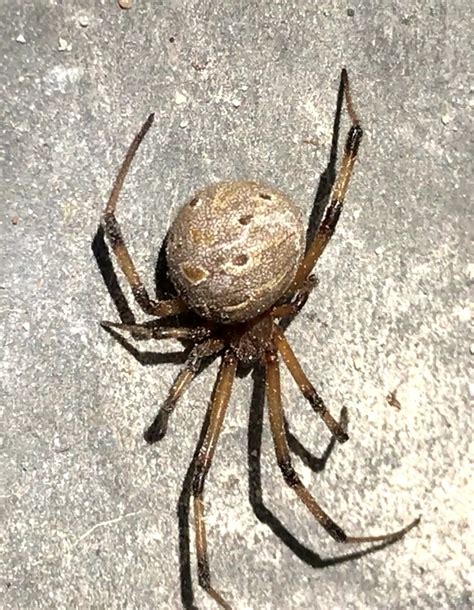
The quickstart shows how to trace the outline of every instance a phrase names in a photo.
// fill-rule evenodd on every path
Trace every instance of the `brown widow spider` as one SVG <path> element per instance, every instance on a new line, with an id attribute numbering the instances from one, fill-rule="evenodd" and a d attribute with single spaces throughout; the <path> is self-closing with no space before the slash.
<path id="1" fill-rule="evenodd" d="M 265 382 L 270 424 L 277 461 L 286 484 L 292 488 L 321 526 L 339 543 L 394 542 L 418 524 L 419 518 L 398 532 L 373 536 L 348 536 L 317 503 L 295 472 L 290 459 L 281 394 L 279 360 L 280 356 L 304 396 L 337 440 L 343 444 L 348 438 L 343 426 L 334 419 L 303 371 L 278 321 L 296 315 L 302 308 L 315 284 L 312 270 L 334 232 L 342 207 L 363 133 L 351 100 L 347 72 L 343 68 L 340 83 L 340 101 L 344 98 L 352 125 L 347 136 L 342 163 L 317 232 L 305 251 L 304 227 L 300 212 L 287 197 L 275 189 L 248 181 L 221 183 L 202 189 L 180 209 L 168 233 L 166 248 L 169 275 L 179 297 L 159 301 L 151 299 L 132 261 L 115 216 L 117 200 L 131 163 L 140 144 L 153 122 L 154 114 L 150 115 L 133 141 L 120 168 L 103 215 L 102 225 L 119 264 L 130 285 L 137 303 L 146 314 L 161 318 L 189 312 L 196 314 L 193 321 L 181 326 L 165 327 L 157 320 L 144 324 L 125 324 L 102 322 L 103 327 L 124 330 L 141 339 L 181 339 L 193 344 L 183 369 L 178 374 L 146 438 L 150 443 L 161 439 L 166 431 L 169 418 L 179 400 L 208 357 L 223 354 L 211 399 L 207 428 L 196 460 L 192 484 L 197 562 L 199 583 L 224 609 L 231 607 L 212 585 L 208 560 L 203 495 L 205 480 L 210 468 L 224 420 L 238 364 L 263 364 L 266 372 Z"/>

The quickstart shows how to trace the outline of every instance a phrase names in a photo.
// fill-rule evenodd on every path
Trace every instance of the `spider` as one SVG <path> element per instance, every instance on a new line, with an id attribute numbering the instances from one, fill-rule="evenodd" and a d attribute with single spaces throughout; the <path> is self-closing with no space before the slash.
<path id="1" fill-rule="evenodd" d="M 225 417 L 238 365 L 263 365 L 270 424 L 277 462 L 286 484 L 293 490 L 316 520 L 339 543 L 394 542 L 418 524 L 419 518 L 395 533 L 371 536 L 349 536 L 320 506 L 302 483 L 292 464 L 286 435 L 280 383 L 280 357 L 304 396 L 335 438 L 341 443 L 349 439 L 344 427 L 330 413 L 304 372 L 287 339 L 280 321 L 295 316 L 302 308 L 316 283 L 312 271 L 334 232 L 341 212 L 363 133 L 352 103 L 347 72 L 344 68 L 341 73 L 338 100 L 339 112 L 344 99 L 351 124 L 346 140 L 342 162 L 317 231 L 305 250 L 304 227 L 299 209 L 280 191 L 252 181 L 224 182 L 200 190 L 179 211 L 168 232 L 166 246 L 168 272 L 178 296 L 165 300 L 155 300 L 150 297 L 130 256 L 115 214 L 118 197 L 138 147 L 153 123 L 154 115 L 150 115 L 131 144 L 116 178 L 102 218 L 102 226 L 121 269 L 131 287 L 135 300 L 145 313 L 158 319 L 143 324 L 101 323 L 104 328 L 130 332 L 137 339 L 177 339 L 191 342 L 192 346 L 186 359 L 146 436 L 146 441 L 153 442 L 165 436 L 169 418 L 183 394 L 208 357 L 222 355 L 210 403 L 204 439 L 196 458 L 192 486 L 198 579 L 201 586 L 222 608 L 232 608 L 212 584 L 208 557 L 203 492 Z M 186 313 L 195 314 L 188 323 L 172 327 L 160 325 L 160 319 Z"/>

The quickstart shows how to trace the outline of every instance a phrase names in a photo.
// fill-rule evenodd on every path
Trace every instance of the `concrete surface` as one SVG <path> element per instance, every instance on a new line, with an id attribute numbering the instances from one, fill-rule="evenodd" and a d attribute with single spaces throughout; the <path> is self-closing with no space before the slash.
<path id="1" fill-rule="evenodd" d="M 317 268 L 321 284 L 287 335 L 335 415 L 344 404 L 349 412 L 351 441 L 334 450 L 324 469 L 292 443 L 306 462 L 295 456 L 297 468 L 320 502 L 351 533 L 390 531 L 422 514 L 422 524 L 397 545 L 348 561 L 326 561 L 361 549 L 341 548 L 327 536 L 280 481 L 265 417 L 261 456 L 262 501 L 259 497 L 259 394 L 252 400 L 252 377 L 239 378 L 207 490 L 210 554 L 215 583 L 236 609 L 421 608 L 470 608 L 468 518 L 473 486 L 468 480 L 473 426 L 468 416 L 469 300 L 469 177 L 472 172 L 468 114 L 470 36 L 468 2 L 280 2 L 138 1 L 126 12 L 111 2 L 16 0 L 2 3 L 2 143 L 6 152 L 0 214 L 1 405 L 3 410 L 2 462 L 5 545 L 2 562 L 2 608 L 145 608 L 215 607 L 196 584 L 193 543 L 188 553 L 185 502 L 177 515 L 178 500 L 198 436 L 217 363 L 206 369 L 175 412 L 168 435 L 159 445 L 148 447 L 143 438 L 176 372 L 180 343 L 137 344 L 144 357 L 127 350 L 98 326 L 99 319 L 119 319 L 91 248 L 101 211 L 126 148 L 146 116 L 154 110 L 158 118 L 136 160 L 118 209 L 134 258 L 152 288 L 156 255 L 175 209 L 197 188 L 219 179 L 256 178 L 286 190 L 309 215 L 318 178 L 325 166 L 330 145 L 339 71 L 344 64 L 350 72 L 354 98 L 367 133 L 338 232 Z M 283 384 L 290 428 L 313 457 L 323 455 L 330 438 L 284 373 Z M 142 317 L 119 273 L 119 282 L 138 319 Z M 395 390 L 400 409 L 385 398 Z"/>

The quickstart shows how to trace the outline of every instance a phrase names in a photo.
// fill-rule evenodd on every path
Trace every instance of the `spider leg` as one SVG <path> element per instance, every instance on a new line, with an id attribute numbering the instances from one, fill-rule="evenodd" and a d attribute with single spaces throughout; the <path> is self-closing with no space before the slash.
<path id="1" fill-rule="evenodd" d="M 199 583 L 206 591 L 220 606 L 229 610 L 231 607 L 211 585 L 211 580 L 207 549 L 206 528 L 205 528 L 203 495 L 205 480 L 210 468 L 228 404 L 237 366 L 237 360 L 231 352 L 225 352 L 214 388 L 209 411 L 209 421 L 204 440 L 197 458 L 193 477 L 192 490 L 194 501 L 194 514 L 196 547 Z"/>
<path id="2" fill-rule="evenodd" d="M 112 328 L 124 331 L 130 332 L 135 339 L 143 340 L 152 339 L 178 339 L 195 341 L 199 341 L 210 337 L 211 330 L 205 327 L 157 327 L 153 325 L 145 324 L 125 324 L 106 321 L 101 321 L 101 326 L 106 329 Z"/>
<path id="3" fill-rule="evenodd" d="M 169 417 L 173 412 L 178 401 L 182 396 L 198 373 L 200 369 L 203 359 L 208 357 L 216 353 L 223 348 L 224 344 L 220 339 L 209 339 L 195 346 L 190 352 L 184 366 L 178 374 L 170 389 L 166 398 L 152 424 L 147 430 L 145 434 L 145 440 L 150 444 L 162 439 L 165 435 L 167 430 Z"/>
<path id="4" fill-rule="evenodd" d="M 321 255 L 334 232 L 343 207 L 344 200 L 352 174 L 363 132 L 354 109 L 350 92 L 347 72 L 344 68 L 341 72 L 340 89 L 344 95 L 348 112 L 352 125 L 347 135 L 342 162 L 331 194 L 330 201 L 324 212 L 319 228 L 300 265 L 288 292 L 291 293 L 297 291 L 303 284 Z"/>
<path id="5" fill-rule="evenodd" d="M 314 388 L 303 371 L 301 366 L 290 345 L 281 329 L 278 325 L 274 324 L 273 333 L 273 338 L 275 346 L 280 353 L 288 369 L 305 398 L 309 401 L 313 409 L 321 418 L 338 442 L 342 443 L 348 440 L 348 435 L 341 424 L 337 422 L 327 409 L 323 401 Z"/>
<path id="6" fill-rule="evenodd" d="M 118 197 L 131 164 L 140 144 L 153 122 L 155 114 L 151 114 L 143 125 L 141 129 L 134 139 L 128 150 L 124 160 L 117 175 L 107 204 L 102 217 L 102 225 L 119 264 L 131 288 L 136 301 L 145 313 L 160 317 L 173 315 L 188 309 L 185 303 L 179 298 L 163 301 L 156 301 L 151 299 L 130 256 L 115 214 Z"/>
<path id="7" fill-rule="evenodd" d="M 396 532 L 375 536 L 352 537 L 347 535 L 340 526 L 335 523 L 316 502 L 314 498 L 302 483 L 291 462 L 285 428 L 284 415 L 281 398 L 280 375 L 278 358 L 276 350 L 268 350 L 266 354 L 266 390 L 269 409 L 269 417 L 278 465 L 288 486 L 292 488 L 315 518 L 329 534 L 335 540 L 342 543 L 383 542 L 393 542 L 401 538 L 409 531 L 419 523 L 419 518 L 415 520 L 404 528 Z"/>
<path id="8" fill-rule="evenodd" d="M 319 281 L 314 275 L 310 275 L 306 280 L 293 298 L 290 303 L 275 306 L 270 312 L 271 316 L 274 318 L 281 318 L 293 316 L 300 312 L 306 303 L 313 289 L 318 285 Z"/>

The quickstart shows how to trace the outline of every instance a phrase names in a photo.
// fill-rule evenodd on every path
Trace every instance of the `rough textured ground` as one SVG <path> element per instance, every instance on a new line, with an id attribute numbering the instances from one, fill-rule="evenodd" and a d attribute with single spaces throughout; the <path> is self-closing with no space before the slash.
<path id="1" fill-rule="evenodd" d="M 102 208 L 125 150 L 144 118 L 153 110 L 158 118 L 138 157 L 118 208 L 133 256 L 152 288 L 157 251 L 176 208 L 198 188 L 218 179 L 255 178 L 285 190 L 309 215 L 319 175 L 327 163 L 340 67 L 346 64 L 366 132 L 356 173 L 337 233 L 317 268 L 321 284 L 287 334 L 334 414 L 344 405 L 349 409 L 351 441 L 334 450 L 322 473 L 317 462 L 294 458 L 301 476 L 320 501 L 350 533 L 388 531 L 422 514 L 421 526 L 396 545 L 348 562 L 325 561 L 360 549 L 342 549 L 326 535 L 280 481 L 265 417 L 260 460 L 259 392 L 252 397 L 252 377 L 239 378 L 207 490 L 211 561 L 215 582 L 237 609 L 420 608 L 469 608 L 468 508 L 473 494 L 468 478 L 472 424 L 468 418 L 469 304 L 469 200 L 468 178 L 472 171 L 468 116 L 469 16 L 466 2 L 338 2 L 138 1 L 130 11 L 120 11 L 113 1 L 4 0 L 1 4 L 3 188 L 0 206 L 0 399 L 4 417 L 2 455 L 5 547 L 2 562 L 2 608 L 180 608 L 181 604 L 214 607 L 196 584 L 193 549 L 188 554 L 185 526 L 179 538 L 177 503 L 216 371 L 216 362 L 203 372 L 175 413 L 169 434 L 158 446 L 148 447 L 142 438 L 178 368 L 174 356 L 153 357 L 152 352 L 179 352 L 181 344 L 138 344 L 142 358 L 128 351 L 97 325 L 100 319 L 119 319 L 91 248 Z M 283 383 L 291 429 L 311 455 L 323 455 L 330 438 L 285 373 Z M 141 317 L 120 274 L 117 275 L 132 308 Z M 395 391 L 401 408 L 389 404 L 385 396 Z M 263 495 L 259 499 L 258 461 Z"/>

